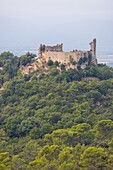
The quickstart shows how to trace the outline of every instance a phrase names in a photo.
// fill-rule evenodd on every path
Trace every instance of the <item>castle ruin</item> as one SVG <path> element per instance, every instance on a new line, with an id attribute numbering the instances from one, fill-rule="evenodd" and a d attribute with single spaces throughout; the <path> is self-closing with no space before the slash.
<path id="1" fill-rule="evenodd" d="M 90 50 L 85 51 L 79 50 L 74 50 L 70 52 L 64 52 L 63 49 L 63 44 L 58 44 L 55 46 L 46 46 L 41 44 L 38 50 L 38 57 L 39 61 L 43 62 L 41 63 L 46 63 L 50 60 L 52 60 L 54 62 L 58 61 L 60 64 L 64 64 L 68 70 L 68 68 L 77 68 L 79 60 L 85 58 L 86 60 L 87 61 L 81 64 L 82 68 L 84 68 L 87 66 L 85 65 L 91 64 L 95 64 L 95 65 L 97 64 L 96 53 L 96 39 L 92 39 L 94 40 L 90 43 Z M 69 61 L 74 61 L 73 64 Z"/>

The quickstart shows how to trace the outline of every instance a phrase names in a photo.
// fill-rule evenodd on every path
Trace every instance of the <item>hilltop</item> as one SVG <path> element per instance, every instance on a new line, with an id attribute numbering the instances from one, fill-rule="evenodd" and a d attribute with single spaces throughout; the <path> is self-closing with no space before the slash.
<path id="1" fill-rule="evenodd" d="M 79 67 L 76 69 L 66 69 L 65 65 L 57 62 L 49 61 L 43 65 L 38 67 L 27 74 L 23 74 L 22 68 L 28 67 L 36 63 L 38 63 L 35 55 L 28 52 L 26 55 L 19 57 L 15 57 L 11 52 L 5 52 L 0 55 L 0 85 L 1 89 L 0 94 L 0 159 L 0 169 L 5 170 L 14 170 L 18 169 L 25 170 L 33 170 L 37 169 L 44 170 L 80 170 L 85 169 L 90 170 L 90 169 L 98 170 L 96 169 L 105 170 L 112 170 L 113 164 L 113 117 L 113 69 L 105 65 L 91 64 L 83 69 Z M 45 66 L 49 71 L 45 71 Z"/>
<path id="2" fill-rule="evenodd" d="M 66 70 L 70 69 L 70 68 L 79 70 L 80 69 L 84 69 L 89 66 L 93 64 L 93 65 L 97 65 L 96 50 L 96 39 L 92 39 L 94 40 L 90 43 L 90 50 L 85 51 L 81 50 L 75 50 L 68 52 L 63 51 L 63 44 L 58 44 L 54 46 L 49 46 L 43 45 L 41 44 L 38 50 L 38 60 L 34 62 L 28 66 L 24 67 L 22 67 L 22 70 L 23 74 L 28 74 L 39 69 L 39 68 L 43 68 L 44 73 L 48 73 L 50 71 L 48 67 L 49 66 L 55 64 L 60 71 L 61 69 L 61 67 L 65 67 Z"/>

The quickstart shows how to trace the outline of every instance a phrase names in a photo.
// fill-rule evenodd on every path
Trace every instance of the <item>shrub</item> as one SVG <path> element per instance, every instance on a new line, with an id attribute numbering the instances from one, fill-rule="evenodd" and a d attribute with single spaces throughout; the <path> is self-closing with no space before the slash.
<path id="1" fill-rule="evenodd" d="M 49 65 L 47 66 L 52 66 L 53 65 L 53 61 L 51 60 L 49 60 L 47 64 Z"/>

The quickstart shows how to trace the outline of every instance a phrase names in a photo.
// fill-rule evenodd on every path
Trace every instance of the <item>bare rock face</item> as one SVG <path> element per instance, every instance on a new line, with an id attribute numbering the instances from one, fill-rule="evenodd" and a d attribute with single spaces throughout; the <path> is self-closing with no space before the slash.
<path id="1" fill-rule="evenodd" d="M 39 66 L 38 65 L 37 61 L 36 61 L 31 64 L 27 66 L 21 66 L 21 68 L 22 74 L 28 74 L 37 70 Z"/>

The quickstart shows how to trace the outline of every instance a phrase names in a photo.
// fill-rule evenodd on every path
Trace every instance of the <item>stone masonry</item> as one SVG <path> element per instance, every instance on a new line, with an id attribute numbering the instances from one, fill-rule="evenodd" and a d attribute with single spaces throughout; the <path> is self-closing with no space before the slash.
<path id="1" fill-rule="evenodd" d="M 79 50 L 68 52 L 64 52 L 63 49 L 63 44 L 58 44 L 55 46 L 50 46 L 40 45 L 39 49 L 38 50 L 38 57 L 39 61 L 43 62 L 41 63 L 49 62 L 47 61 L 52 60 L 53 62 L 57 61 L 62 64 L 66 65 L 68 69 L 69 68 L 73 66 L 71 65 L 70 67 L 70 56 L 76 63 L 81 59 L 79 58 L 84 58 L 84 57 L 88 59 L 90 59 L 90 64 L 95 64 L 95 65 L 97 64 L 96 53 L 96 39 L 94 39 L 90 44 L 90 50 L 84 51 Z M 77 64 L 76 64 L 72 67 L 75 68 L 77 67 Z M 83 64 L 85 65 L 89 64 L 87 63 L 87 62 Z"/>

